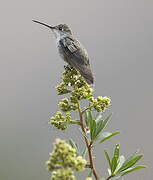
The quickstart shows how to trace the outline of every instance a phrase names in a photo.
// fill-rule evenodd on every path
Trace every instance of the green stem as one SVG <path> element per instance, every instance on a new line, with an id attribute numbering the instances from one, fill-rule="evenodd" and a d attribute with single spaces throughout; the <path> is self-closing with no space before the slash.
<path id="1" fill-rule="evenodd" d="M 80 121 L 76 120 L 70 120 L 71 125 L 72 124 L 75 124 L 80 125 Z"/>

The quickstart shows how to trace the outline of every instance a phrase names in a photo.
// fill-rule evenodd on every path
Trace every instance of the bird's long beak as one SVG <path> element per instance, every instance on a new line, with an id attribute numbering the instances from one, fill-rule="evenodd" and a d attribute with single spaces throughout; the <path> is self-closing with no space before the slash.
<path id="1" fill-rule="evenodd" d="M 38 23 L 47 27 L 51 29 L 54 29 L 54 27 L 41 22 L 34 20 L 32 20 L 33 22 Z"/>

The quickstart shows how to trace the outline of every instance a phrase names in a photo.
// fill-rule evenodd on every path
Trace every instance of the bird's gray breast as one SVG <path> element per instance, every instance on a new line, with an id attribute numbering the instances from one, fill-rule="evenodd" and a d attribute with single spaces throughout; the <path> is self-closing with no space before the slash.
<path id="1" fill-rule="evenodd" d="M 59 53 L 61 58 L 65 61 L 67 62 L 67 59 L 68 57 L 66 53 L 66 48 L 64 51 L 64 47 L 61 45 L 60 40 L 57 44 L 58 50 Z"/>

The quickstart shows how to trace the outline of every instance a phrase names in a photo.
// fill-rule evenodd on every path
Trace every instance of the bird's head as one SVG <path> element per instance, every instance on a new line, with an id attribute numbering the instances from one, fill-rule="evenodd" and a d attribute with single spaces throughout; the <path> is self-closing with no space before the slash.
<path id="1" fill-rule="evenodd" d="M 56 26 L 51 26 L 47 24 L 34 20 L 33 21 L 33 22 L 38 23 L 47 27 L 51 29 L 55 35 L 56 38 L 60 37 L 58 36 L 68 35 L 72 35 L 71 29 L 67 26 L 69 25 L 64 24 L 60 24 Z"/>

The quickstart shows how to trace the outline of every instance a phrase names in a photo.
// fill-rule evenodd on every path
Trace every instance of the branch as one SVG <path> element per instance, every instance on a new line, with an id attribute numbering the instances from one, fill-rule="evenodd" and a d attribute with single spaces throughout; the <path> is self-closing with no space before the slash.
<path id="1" fill-rule="evenodd" d="M 75 124 L 80 125 L 80 121 L 76 120 L 70 120 L 71 125 L 72 124 Z"/>
<path id="2" fill-rule="evenodd" d="M 90 143 L 86 137 L 84 137 L 87 149 L 88 149 L 88 154 L 90 163 L 90 167 L 93 171 L 94 176 L 96 180 L 100 179 L 99 178 L 93 161 L 93 157 L 91 147 L 92 149 L 92 144 Z M 83 112 L 81 112 L 80 105 L 78 102 L 78 110 L 80 118 L 80 123 L 82 131 L 86 134 L 86 131 L 84 126 L 83 117 Z"/>
<path id="3" fill-rule="evenodd" d="M 111 176 L 113 175 L 109 176 L 106 180 L 110 180 L 113 176 Z"/>
<path id="4" fill-rule="evenodd" d="M 87 110 L 91 109 L 91 106 L 90 105 L 87 107 L 83 110 L 82 109 L 82 114 L 86 112 Z"/>
<path id="5" fill-rule="evenodd" d="M 86 168 L 92 168 L 90 164 L 86 164 Z"/>

